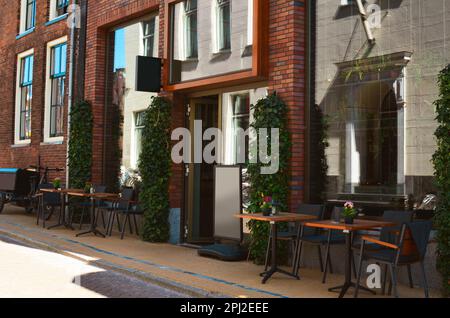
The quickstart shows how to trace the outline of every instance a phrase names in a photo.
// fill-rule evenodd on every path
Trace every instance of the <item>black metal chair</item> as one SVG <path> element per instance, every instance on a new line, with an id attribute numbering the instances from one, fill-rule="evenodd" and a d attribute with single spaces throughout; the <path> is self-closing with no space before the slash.
<path id="1" fill-rule="evenodd" d="M 82 208 L 80 219 L 79 228 L 81 230 L 83 226 L 83 225 L 84 218 L 87 212 L 89 215 L 89 212 L 92 207 L 92 203 L 90 199 L 89 200 L 82 202 L 71 204 L 71 207 L 77 207 Z M 95 193 L 105 193 L 107 187 L 102 185 L 94 185 L 93 188 Z M 103 205 L 103 202 L 100 200 L 95 200 L 96 207 L 99 207 Z M 102 212 L 103 224 L 105 227 L 105 222 L 104 215 Z M 98 216 L 98 214 L 100 210 L 100 208 L 97 213 Z"/>
<path id="2" fill-rule="evenodd" d="M 277 238 L 280 240 L 287 240 L 291 242 L 291 248 L 293 252 L 292 266 L 295 273 L 299 273 L 296 271 L 297 259 L 298 256 L 296 252 L 297 243 L 299 224 L 289 223 L 287 231 L 279 231 L 277 234 Z M 317 220 L 322 220 L 324 212 L 324 205 L 306 204 L 300 204 L 297 209 L 297 213 L 302 214 L 309 215 L 317 217 Z M 269 238 L 266 252 L 265 265 L 265 271 L 267 271 L 269 266 L 272 238 L 272 234 L 270 231 Z M 317 234 L 315 229 L 309 229 L 312 234 Z M 319 253 L 321 256 L 320 245 L 319 247 Z M 321 266 L 323 271 L 322 261 Z"/>
<path id="3" fill-rule="evenodd" d="M 107 234 L 111 237 L 114 224 L 114 221 L 117 221 L 118 229 L 121 234 L 121 238 L 123 239 L 125 232 L 126 226 L 126 222 L 130 220 L 129 216 L 132 214 L 129 213 L 132 208 L 132 201 L 134 194 L 134 190 L 130 188 L 124 188 L 121 192 L 121 197 L 109 207 L 104 210 L 109 211 L 109 216 L 107 224 Z M 122 215 L 125 214 L 125 221 L 121 226 L 119 215 Z M 130 221 L 130 232 L 132 232 L 131 223 Z"/>
<path id="4" fill-rule="evenodd" d="M 39 200 L 40 200 L 38 209 L 37 218 L 37 225 L 39 225 L 39 220 L 42 219 L 44 229 L 46 226 L 46 220 L 49 220 L 54 213 L 55 208 L 59 208 L 61 210 L 61 195 L 57 193 L 41 192 L 39 196 Z M 44 184 L 40 184 L 38 187 L 39 190 L 48 189 L 54 189 L 54 184 L 46 183 Z M 60 210 L 60 218 L 63 217 L 64 212 Z M 45 212 L 47 210 L 49 212 L 47 216 Z"/>
<path id="5" fill-rule="evenodd" d="M 429 295 L 428 285 L 424 265 L 424 261 L 432 227 L 432 221 L 418 221 L 403 224 L 400 230 L 393 228 L 390 229 L 390 240 L 396 235 L 396 244 L 379 240 L 369 236 L 363 236 L 360 252 L 360 257 L 358 269 L 357 286 L 354 297 L 358 297 L 359 287 L 361 279 L 363 261 L 373 261 L 387 265 L 390 271 L 391 282 L 393 287 L 394 296 L 398 298 L 397 281 L 397 271 L 400 266 L 406 266 L 419 263 L 421 268 L 425 295 L 427 299 Z M 368 242 L 380 246 L 376 249 L 365 249 Z"/>

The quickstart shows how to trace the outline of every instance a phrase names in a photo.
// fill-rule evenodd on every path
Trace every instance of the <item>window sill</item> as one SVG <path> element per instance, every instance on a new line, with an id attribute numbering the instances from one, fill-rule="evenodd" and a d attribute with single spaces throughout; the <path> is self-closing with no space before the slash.
<path id="1" fill-rule="evenodd" d="M 27 141 L 27 142 L 16 143 L 12 145 L 11 144 L 11 148 L 20 148 L 31 147 L 31 141 Z"/>
<path id="2" fill-rule="evenodd" d="M 45 141 L 40 144 L 42 146 L 47 146 L 58 145 L 62 145 L 64 143 L 64 139 L 60 138 L 62 139 L 58 139 L 54 138 L 56 139 L 50 139 Z"/>
<path id="3" fill-rule="evenodd" d="M 241 57 L 249 57 L 253 55 L 253 46 L 251 45 L 247 45 L 244 49 L 242 54 Z"/>
<path id="4" fill-rule="evenodd" d="M 214 57 L 225 55 L 231 54 L 232 53 L 231 49 L 223 49 L 225 50 L 221 50 L 217 52 L 213 52 L 212 55 Z"/>
<path id="5" fill-rule="evenodd" d="M 34 32 L 35 31 L 35 27 L 34 27 L 30 29 L 21 33 L 16 36 L 16 40 L 20 39 Z"/>
<path id="6" fill-rule="evenodd" d="M 199 62 L 199 59 L 197 58 L 185 58 L 187 59 L 183 60 L 183 63 L 195 63 Z"/>
<path id="7" fill-rule="evenodd" d="M 64 14 L 60 16 L 56 17 L 49 21 L 45 23 L 45 26 L 49 26 L 63 20 L 67 19 L 68 15 L 68 13 Z"/>

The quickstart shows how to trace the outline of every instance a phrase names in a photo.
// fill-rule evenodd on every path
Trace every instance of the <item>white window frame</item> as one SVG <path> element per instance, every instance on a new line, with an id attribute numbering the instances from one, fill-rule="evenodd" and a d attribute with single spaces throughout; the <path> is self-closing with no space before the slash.
<path id="1" fill-rule="evenodd" d="M 131 138 L 131 146 L 130 161 L 130 165 L 132 169 L 138 169 L 139 157 L 138 159 L 137 152 L 137 129 L 143 129 L 144 126 L 136 126 L 136 122 L 138 114 L 143 113 L 145 113 L 145 109 L 144 109 L 133 112 L 132 117 L 133 115 L 133 120 Z"/>
<path id="2" fill-rule="evenodd" d="M 57 18 L 69 14 L 67 13 L 61 15 L 58 15 L 57 8 L 57 0 L 50 0 L 49 7 L 49 21 L 51 21 Z M 69 7 L 70 5 L 70 0 L 69 2 Z"/>
<path id="3" fill-rule="evenodd" d="M 230 46 L 229 48 L 221 49 L 219 43 L 220 39 L 219 28 L 219 23 L 218 14 L 219 4 L 218 0 L 211 0 L 213 1 L 212 10 L 212 27 L 213 35 L 212 33 L 213 45 L 213 53 L 216 54 L 226 51 L 225 52 L 231 51 L 232 47 L 232 38 L 231 34 L 232 30 L 232 8 L 233 10 L 232 2 L 231 0 L 227 0 L 229 1 L 230 11 Z"/>
<path id="4" fill-rule="evenodd" d="M 248 0 L 248 12 L 247 17 L 248 15 L 247 22 L 247 46 L 252 46 L 253 44 L 253 26 L 254 20 L 253 22 L 254 16 L 253 12 L 254 8 L 254 0 Z"/>
<path id="5" fill-rule="evenodd" d="M 153 49 L 152 57 L 158 57 L 159 55 L 159 16 L 158 14 L 154 14 L 141 19 L 140 26 L 140 55 L 145 56 L 144 48 L 144 22 L 148 21 L 152 19 L 155 19 L 155 25 Z"/>
<path id="6" fill-rule="evenodd" d="M 21 0 L 20 5 L 20 19 L 19 30 L 19 34 L 24 34 L 22 33 L 28 32 L 34 28 L 36 24 L 36 12 L 37 8 L 36 5 L 36 0 L 34 2 L 34 25 L 27 30 L 26 28 L 27 14 L 27 0 Z"/>
<path id="7" fill-rule="evenodd" d="M 26 145 L 31 143 L 31 139 L 20 140 L 20 126 L 21 94 L 21 90 L 20 83 L 21 85 L 22 63 L 22 59 L 32 55 L 34 55 L 34 48 L 18 54 L 17 59 L 16 89 L 15 108 L 14 143 L 16 145 Z"/>
<path id="8" fill-rule="evenodd" d="M 55 143 L 64 142 L 64 136 L 54 137 L 50 137 L 50 119 L 52 87 L 52 81 L 50 77 L 51 59 L 52 54 L 51 53 L 52 48 L 60 44 L 67 43 L 68 39 L 67 36 L 57 39 L 47 43 L 46 73 L 45 98 L 45 104 L 44 127 L 44 143 Z M 65 96 L 67 93 L 65 91 Z M 66 72 L 66 76 L 68 75 Z"/>

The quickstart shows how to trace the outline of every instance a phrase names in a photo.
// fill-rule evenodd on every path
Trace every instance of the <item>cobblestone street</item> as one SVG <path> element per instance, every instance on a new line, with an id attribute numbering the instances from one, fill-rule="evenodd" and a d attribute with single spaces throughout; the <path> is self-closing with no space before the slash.
<path id="1" fill-rule="evenodd" d="M 179 293 L 118 273 L 87 265 L 83 262 L 69 257 L 25 246 L 18 242 L 0 236 L 0 298 L 8 297 L 27 298 L 31 297 L 44 298 L 127 298 L 173 298 L 188 297 Z"/>

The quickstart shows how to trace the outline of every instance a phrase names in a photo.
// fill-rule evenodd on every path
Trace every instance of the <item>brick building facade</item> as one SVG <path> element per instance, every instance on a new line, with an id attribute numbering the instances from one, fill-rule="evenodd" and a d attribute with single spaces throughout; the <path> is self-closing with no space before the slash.
<path id="1" fill-rule="evenodd" d="M 64 168 L 66 164 L 66 138 L 61 142 L 44 142 L 44 113 L 46 82 L 47 43 L 63 37 L 68 36 L 69 30 L 66 23 L 66 15 L 57 19 L 50 18 L 50 5 L 54 1 L 40 1 L 36 7 L 34 27 L 26 32 L 21 32 L 21 1 L 0 1 L 2 12 L 0 19 L 0 27 L 2 31 L 0 38 L 0 64 L 2 84 L 0 88 L 0 154 L 0 166 L 22 168 L 38 164 L 39 156 L 41 165 L 56 168 Z M 33 80 L 31 120 L 31 137 L 29 143 L 19 144 L 15 143 L 15 119 L 18 55 L 28 50 L 34 50 Z M 63 129 L 65 133 L 67 122 L 65 119 Z M 63 104 L 67 105 L 67 95 Z M 60 173 L 59 177 L 64 177 L 64 173 Z"/>

